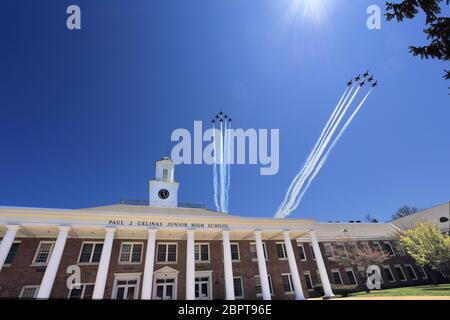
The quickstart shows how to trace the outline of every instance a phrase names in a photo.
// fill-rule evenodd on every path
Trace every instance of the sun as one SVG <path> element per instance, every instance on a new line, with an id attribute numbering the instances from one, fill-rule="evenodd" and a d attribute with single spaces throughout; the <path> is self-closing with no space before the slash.
<path id="1" fill-rule="evenodd" d="M 289 20 L 291 23 L 298 22 L 307 22 L 319 25 L 327 21 L 329 17 L 331 12 L 332 0 L 291 0 L 288 8 L 285 13 L 285 18 Z"/>

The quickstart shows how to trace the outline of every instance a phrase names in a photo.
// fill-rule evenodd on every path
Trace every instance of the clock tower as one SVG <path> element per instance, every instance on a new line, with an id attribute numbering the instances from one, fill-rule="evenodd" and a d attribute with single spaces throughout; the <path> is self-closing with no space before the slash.
<path id="1" fill-rule="evenodd" d="M 175 163 L 171 161 L 169 157 L 164 157 L 160 160 L 156 161 L 156 170 L 154 179 L 150 180 L 149 185 L 149 206 L 168 207 L 177 207 L 178 203 L 177 198 L 179 183 L 174 180 L 174 173 Z"/>

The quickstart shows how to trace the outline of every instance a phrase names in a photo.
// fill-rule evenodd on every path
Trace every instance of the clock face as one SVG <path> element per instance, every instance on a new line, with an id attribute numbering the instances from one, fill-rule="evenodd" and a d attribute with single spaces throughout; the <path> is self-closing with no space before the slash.
<path id="1" fill-rule="evenodd" d="M 163 200 L 168 198 L 169 196 L 169 191 L 166 189 L 161 189 L 160 191 L 159 189 L 158 195 L 160 199 L 164 199 Z"/>

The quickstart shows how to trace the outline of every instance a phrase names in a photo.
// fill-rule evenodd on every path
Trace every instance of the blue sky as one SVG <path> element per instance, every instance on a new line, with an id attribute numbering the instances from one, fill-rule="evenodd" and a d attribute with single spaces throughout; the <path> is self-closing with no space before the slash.
<path id="1" fill-rule="evenodd" d="M 314 181 L 292 218 L 313 218 L 326 221 L 362 219 L 367 213 L 386 221 L 398 207 L 406 204 L 424 208 L 450 200 L 450 141 L 448 81 L 442 79 L 445 63 L 411 57 L 408 45 L 425 43 L 422 18 L 400 24 L 383 22 L 381 31 L 366 29 L 366 8 L 371 4 L 383 5 L 384 1 L 321 0 L 323 10 L 318 21 L 308 14 L 302 19 L 302 10 L 293 21 L 285 15 L 293 0 L 208 0 L 60 1 L 3 1 L 0 23 L 0 205 L 74 208 L 117 203 L 121 197 L 147 199 L 148 180 L 154 175 L 154 161 L 169 153 L 174 144 L 169 136 L 175 128 L 192 129 L 194 119 L 208 121 L 220 108 L 234 117 L 235 128 L 280 128 L 280 172 L 273 176 L 260 176 L 258 166 L 231 166 L 230 212 L 237 215 L 270 217 L 274 214 L 292 178 L 301 167 L 344 88 L 344 83 L 355 74 L 370 69 L 381 81 Z M 213 209 L 212 169 L 205 165 L 181 165 L 176 168 L 176 179 L 181 183 L 179 201 L 204 202 Z M 71 4 L 80 5 L 82 13 L 82 30 L 70 31 L 65 27 L 66 7 Z"/>

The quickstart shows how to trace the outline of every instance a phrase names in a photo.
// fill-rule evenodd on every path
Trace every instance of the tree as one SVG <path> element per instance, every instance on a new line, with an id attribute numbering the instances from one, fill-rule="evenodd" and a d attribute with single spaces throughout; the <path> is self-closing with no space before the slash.
<path id="1" fill-rule="evenodd" d="M 418 210 L 416 207 L 410 207 L 405 205 L 397 210 L 397 212 L 392 215 L 392 219 L 396 219 L 404 217 L 415 213 L 419 211 Z"/>
<path id="2" fill-rule="evenodd" d="M 338 239 L 334 244 L 333 249 L 333 257 L 329 258 L 329 260 L 335 262 L 344 267 L 355 267 L 357 271 L 362 279 L 366 279 L 366 270 L 369 265 L 380 265 L 390 257 L 383 251 L 378 250 L 367 245 L 358 245 L 358 242 L 352 238 L 348 237 Z"/>
<path id="3" fill-rule="evenodd" d="M 372 223 L 378 223 L 378 219 L 374 217 L 369 214 L 367 214 L 364 219 L 365 222 Z"/>
<path id="4" fill-rule="evenodd" d="M 414 19 L 421 9 L 426 15 L 425 23 L 426 27 L 423 31 L 427 36 L 430 44 L 423 46 L 410 46 L 409 49 L 414 56 L 419 56 L 426 59 L 437 59 L 445 61 L 449 61 L 450 51 L 450 17 L 441 16 L 442 10 L 440 6 L 444 0 L 404 0 L 399 3 L 386 2 L 386 18 L 388 22 L 394 19 L 401 23 L 404 19 Z M 444 70 L 446 75 L 442 76 L 448 81 L 450 78 L 450 70 Z M 450 0 L 445 0 L 448 6 Z"/>
<path id="5" fill-rule="evenodd" d="M 446 278 L 450 278 L 450 237 L 442 234 L 437 225 L 429 222 L 418 223 L 414 228 L 408 230 L 404 230 L 400 236 L 400 242 L 402 246 L 411 257 L 415 259 L 416 262 L 422 265 L 426 265 L 432 269 L 438 271 Z"/>

